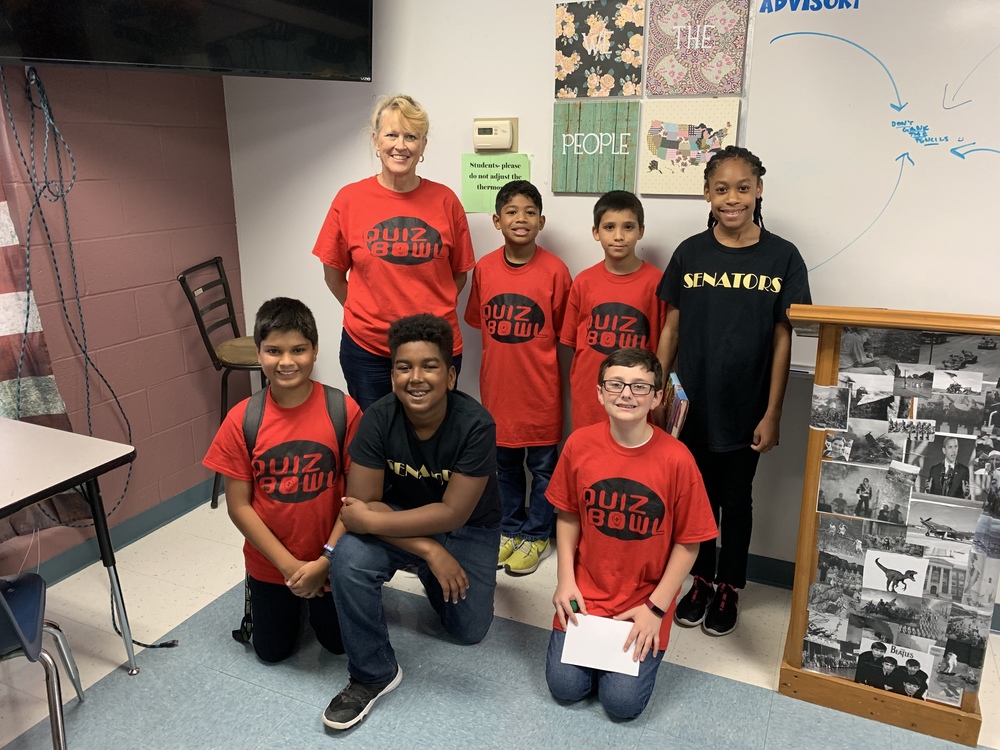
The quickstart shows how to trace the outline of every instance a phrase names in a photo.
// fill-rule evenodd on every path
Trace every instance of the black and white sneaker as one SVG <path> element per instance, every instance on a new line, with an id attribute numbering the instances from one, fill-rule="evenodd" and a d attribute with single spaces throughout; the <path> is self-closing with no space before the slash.
<path id="1" fill-rule="evenodd" d="M 694 627 L 702 623 L 707 609 L 715 593 L 715 589 L 712 583 L 699 576 L 694 576 L 693 584 L 685 596 L 678 601 L 674 614 L 674 622 L 684 627 Z"/>
<path id="2" fill-rule="evenodd" d="M 361 683 L 351 678 L 347 687 L 332 699 L 323 716 L 323 723 L 332 729 L 345 730 L 362 721 L 368 714 L 378 699 L 395 689 L 402 681 L 402 669 L 397 665 L 397 671 L 393 679 L 387 682 L 372 684 Z"/>
<path id="3" fill-rule="evenodd" d="M 739 595 L 734 587 L 726 583 L 720 583 L 711 604 L 706 613 L 702 627 L 705 633 L 712 636 L 723 636 L 727 635 L 736 629 L 738 620 L 738 609 Z"/>

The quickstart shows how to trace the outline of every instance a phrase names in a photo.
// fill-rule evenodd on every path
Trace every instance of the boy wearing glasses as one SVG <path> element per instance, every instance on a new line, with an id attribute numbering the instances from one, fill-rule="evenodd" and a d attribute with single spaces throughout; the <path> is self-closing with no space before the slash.
<path id="1" fill-rule="evenodd" d="M 633 719 L 643 711 L 653 690 L 657 669 L 667 646 L 676 594 L 697 556 L 701 543 L 717 537 L 716 525 L 700 473 L 690 452 L 676 439 L 647 422 L 647 415 L 663 398 L 663 371 L 654 353 L 630 347 L 608 355 L 600 365 L 596 398 L 610 420 L 578 429 L 569 436 L 545 496 L 557 510 L 557 588 L 553 597 L 555 614 L 546 663 L 546 678 L 552 696 L 563 701 L 578 701 L 595 692 L 607 712 L 616 719 Z M 562 663 L 561 658 L 568 622 L 576 626 L 578 615 L 607 617 L 634 623 L 622 647 L 640 663 L 638 677 Z"/>

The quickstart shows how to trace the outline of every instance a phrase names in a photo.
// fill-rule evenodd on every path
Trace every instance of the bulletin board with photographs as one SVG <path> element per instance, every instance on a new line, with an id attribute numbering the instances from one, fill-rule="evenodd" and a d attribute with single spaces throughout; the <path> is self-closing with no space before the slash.
<path id="1" fill-rule="evenodd" d="M 1000 575 L 1000 334 L 1000 319 L 976 317 L 975 333 L 963 332 L 963 316 L 910 315 L 949 319 L 952 330 L 901 329 L 897 311 L 869 310 L 867 318 L 887 314 L 888 325 L 823 325 L 810 418 L 811 436 L 797 563 L 810 569 L 797 574 L 793 610 L 800 602 L 805 611 L 791 625 L 785 661 L 800 670 L 885 692 L 885 704 L 898 710 L 913 702 L 905 722 L 887 713 L 879 719 L 973 745 L 979 729 L 936 730 L 918 727 L 922 707 L 938 704 L 979 716 L 978 694 Z M 841 319 L 849 308 L 825 308 Z"/>

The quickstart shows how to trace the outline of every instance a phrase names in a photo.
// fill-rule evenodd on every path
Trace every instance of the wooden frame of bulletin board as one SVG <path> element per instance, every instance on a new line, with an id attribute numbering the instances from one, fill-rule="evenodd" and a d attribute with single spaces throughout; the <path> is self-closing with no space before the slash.
<path id="1" fill-rule="evenodd" d="M 809 434 L 799 529 L 791 616 L 780 673 L 779 692 L 785 695 L 878 721 L 971 746 L 976 746 L 982 721 L 977 693 L 964 692 L 960 707 L 924 701 L 802 668 L 802 645 L 807 631 L 809 590 L 816 577 L 818 558 L 817 541 L 819 529 L 817 498 L 826 434 L 824 430 L 812 429 Z M 814 382 L 818 387 L 838 384 L 841 331 L 845 327 L 916 330 L 1000 337 L 1000 317 L 825 306 L 792 305 L 788 318 L 800 334 L 819 337 Z"/>

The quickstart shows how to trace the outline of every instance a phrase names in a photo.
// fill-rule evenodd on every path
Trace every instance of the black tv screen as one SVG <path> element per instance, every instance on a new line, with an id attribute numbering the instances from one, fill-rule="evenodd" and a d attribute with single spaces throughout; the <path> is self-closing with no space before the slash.
<path id="1" fill-rule="evenodd" d="M 370 81 L 372 73 L 372 0 L 0 0 L 0 58 L 5 62 L 83 64 L 213 72 L 238 75 Z"/>

